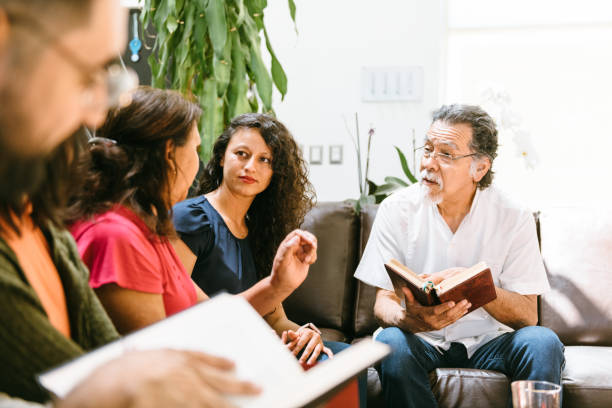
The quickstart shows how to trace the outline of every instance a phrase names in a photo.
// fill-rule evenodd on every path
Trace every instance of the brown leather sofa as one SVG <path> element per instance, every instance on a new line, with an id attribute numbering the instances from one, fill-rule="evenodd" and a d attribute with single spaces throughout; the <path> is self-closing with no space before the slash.
<path id="1" fill-rule="evenodd" d="M 612 407 L 612 209 L 568 207 L 542 211 L 538 226 L 541 242 L 541 248 L 552 290 L 541 297 L 539 304 L 540 325 L 548 327 L 555 331 L 565 345 L 566 364 L 563 374 L 563 407 Z M 359 216 L 355 215 L 351 206 L 341 202 L 321 203 L 308 214 L 303 227 L 317 235 L 319 244 L 318 260 L 312 267 L 307 280 L 284 303 L 288 317 L 299 323 L 312 322 L 320 327 L 326 340 L 336 340 L 350 343 L 371 335 L 378 326 L 372 314 L 375 289 L 357 281 L 353 275 L 368 237 L 377 209 L 376 205 L 367 207 Z M 505 407 L 507 402 L 508 377 L 499 372 L 469 369 L 438 369 L 430 374 L 431 385 L 441 407 Z M 372 366 L 368 371 L 368 406 L 373 407 L 384 406 L 378 374 Z"/>

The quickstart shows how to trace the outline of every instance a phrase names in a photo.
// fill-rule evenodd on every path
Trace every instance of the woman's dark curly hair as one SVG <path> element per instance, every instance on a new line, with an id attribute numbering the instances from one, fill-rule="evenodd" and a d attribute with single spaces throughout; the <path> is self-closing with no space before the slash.
<path id="1" fill-rule="evenodd" d="M 127 106 L 111 110 L 102 126 L 97 131 L 97 137 L 90 140 L 88 153 L 80 159 L 80 185 L 71 199 L 71 204 L 67 212 L 67 222 L 71 223 L 107 211 L 116 205 L 125 205 L 132 209 L 154 233 L 160 236 L 171 236 L 175 234 L 172 222 L 171 203 L 171 182 L 178 166 L 172 157 L 169 163 L 166 154 L 167 141 L 172 141 L 175 146 L 183 146 L 187 141 L 191 130 L 200 117 L 201 109 L 198 105 L 186 99 L 178 92 L 147 87 L 140 87 L 132 95 L 132 102 Z"/>
<path id="2" fill-rule="evenodd" d="M 246 220 L 252 252 L 257 255 L 254 260 L 258 276 L 262 278 L 270 273 L 274 256 L 278 247 L 285 236 L 294 229 L 301 225 L 307 212 L 312 208 L 315 202 L 314 189 L 308 178 L 308 170 L 299 148 L 287 128 L 275 118 L 266 114 L 248 113 L 235 117 L 229 126 L 215 142 L 211 159 L 206 165 L 200 180 L 200 194 L 206 194 L 218 188 L 223 181 L 223 170 L 221 163 L 231 138 L 238 130 L 247 128 L 257 129 L 272 153 L 272 165 L 273 173 L 269 186 L 254 199 L 247 213 Z"/>

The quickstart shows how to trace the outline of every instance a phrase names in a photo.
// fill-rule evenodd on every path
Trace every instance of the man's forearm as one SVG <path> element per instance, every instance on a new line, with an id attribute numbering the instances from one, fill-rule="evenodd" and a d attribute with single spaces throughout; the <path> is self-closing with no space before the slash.
<path id="1" fill-rule="evenodd" d="M 244 292 L 240 293 L 240 296 L 244 297 L 259 314 L 263 316 L 272 312 L 276 306 L 282 303 L 292 292 L 291 288 L 286 288 L 275 285 L 273 283 L 270 276 L 268 276 Z"/>
<path id="2" fill-rule="evenodd" d="M 497 320 L 502 323 L 516 329 L 537 324 L 537 295 L 523 295 L 496 287 L 497 299 L 484 306 L 484 309 Z"/>
<path id="3" fill-rule="evenodd" d="M 401 306 L 400 300 L 395 293 L 379 289 L 374 307 L 374 314 L 381 327 L 397 327 L 403 330 L 415 333 L 423 331 L 423 329 L 417 320 L 407 315 L 405 308 Z"/>

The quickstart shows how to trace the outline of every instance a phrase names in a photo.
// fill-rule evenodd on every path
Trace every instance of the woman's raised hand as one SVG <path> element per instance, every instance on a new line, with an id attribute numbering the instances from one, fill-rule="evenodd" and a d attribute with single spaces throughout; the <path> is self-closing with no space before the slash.
<path id="1" fill-rule="evenodd" d="M 271 277 L 271 281 L 274 286 L 292 291 L 296 289 L 307 277 L 309 266 L 315 262 L 317 258 L 317 240 L 315 236 L 309 232 L 297 229 L 287 235 L 280 245 L 273 262 Z"/>

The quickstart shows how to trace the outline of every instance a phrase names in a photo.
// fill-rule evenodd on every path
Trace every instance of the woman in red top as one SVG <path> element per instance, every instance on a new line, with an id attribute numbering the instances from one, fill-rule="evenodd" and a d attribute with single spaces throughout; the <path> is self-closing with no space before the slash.
<path id="1" fill-rule="evenodd" d="M 105 122 L 89 142 L 89 154 L 81 159 L 81 185 L 76 188 L 68 212 L 68 219 L 80 253 L 90 270 L 90 282 L 120 333 L 126 333 L 153 323 L 182 310 L 207 297 L 193 281 L 175 252 L 186 248 L 177 237 L 172 222 L 172 206 L 185 198 L 198 170 L 200 137 L 196 126 L 202 109 L 176 92 L 142 87 L 133 93 L 131 104 L 110 111 Z M 268 280 L 241 294 L 262 314 L 270 311 L 305 279 L 310 264 L 316 260 L 316 238 L 307 232 L 296 230 L 288 235 L 276 254 L 279 261 Z"/>
<path id="2" fill-rule="evenodd" d="M 125 333 L 155 322 L 195 304 L 199 300 L 205 299 L 203 292 L 194 284 L 170 243 L 175 234 L 168 211 L 172 204 L 184 199 L 199 166 L 197 150 L 201 140 L 196 125 L 201 113 L 200 108 L 177 93 L 140 87 L 132 96 L 132 103 L 126 107 L 110 112 L 104 124 L 96 133 L 100 136 L 89 140 L 89 155 L 83 158 L 83 187 L 74 198 L 69 212 L 72 222 L 71 230 L 82 258 L 90 270 L 90 282 L 119 331 Z"/>

